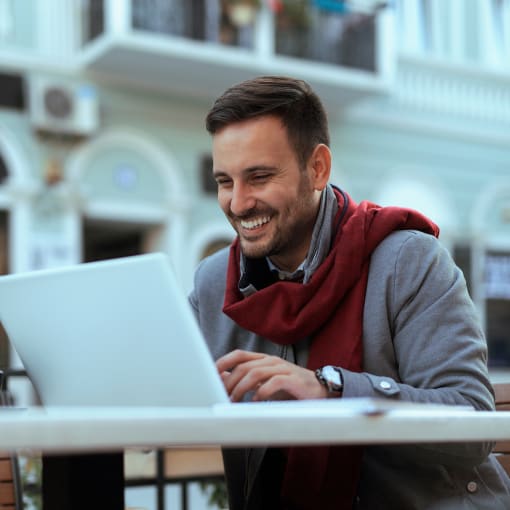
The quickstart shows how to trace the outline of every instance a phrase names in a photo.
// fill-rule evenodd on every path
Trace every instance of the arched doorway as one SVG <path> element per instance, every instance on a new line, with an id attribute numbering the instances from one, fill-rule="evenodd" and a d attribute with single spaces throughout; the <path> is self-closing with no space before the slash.
<path id="1" fill-rule="evenodd" d="M 25 150 L 18 142 L 18 135 L 1 125 L 0 130 L 0 274 L 15 273 L 30 269 L 30 259 L 31 245 L 30 241 L 31 223 L 31 215 L 30 210 L 32 198 L 37 185 L 31 173 Z M 25 377 L 16 377 L 9 380 L 9 390 L 18 404 L 25 405 L 33 401 L 33 393 L 32 386 Z M 0 362 L 3 368 L 20 369 L 22 365 L 16 352 L 12 348 L 2 327 L 0 335 Z"/>
<path id="2" fill-rule="evenodd" d="M 439 183 L 426 180 L 421 176 L 428 175 L 427 169 L 419 169 L 411 167 L 402 167 L 395 170 L 382 184 L 375 199 L 376 203 L 385 206 L 396 206 L 412 208 L 427 216 L 439 226 L 441 231 L 440 238 L 442 243 L 451 251 L 454 243 L 458 225 L 458 220 L 453 208 Z"/>
<path id="3" fill-rule="evenodd" d="M 0 276 L 9 273 L 9 252 L 8 241 L 9 237 L 8 226 L 8 212 L 6 209 L 0 210 Z M 7 336 L 4 330 L 0 323 L 0 368 L 6 368 L 10 365 L 9 348 L 9 344 Z M 9 175 L 7 165 L 0 152 L 0 187 L 6 182 Z"/>
<path id="4" fill-rule="evenodd" d="M 471 258 L 473 298 L 480 313 L 486 334 L 489 348 L 489 364 L 493 370 L 510 371 L 510 183 L 507 179 L 492 183 L 480 192 L 477 199 L 473 204 L 471 220 L 473 234 L 471 248 Z"/>
<path id="5" fill-rule="evenodd" d="M 231 244 L 235 234 L 233 229 L 226 219 L 220 219 L 207 224 L 195 232 L 189 244 L 188 272 L 191 276 L 188 282 L 187 290 L 191 290 L 192 282 L 192 276 L 197 266 L 202 259 Z"/>
<path id="6" fill-rule="evenodd" d="M 82 262 L 137 254 L 156 250 L 167 252 L 178 268 L 183 256 L 185 214 L 185 200 L 177 165 L 171 156 L 156 143 L 141 133 L 126 129 L 116 129 L 105 133 L 75 153 L 69 162 L 67 170 L 68 180 L 77 197 L 75 213 L 79 227 L 78 239 Z"/>

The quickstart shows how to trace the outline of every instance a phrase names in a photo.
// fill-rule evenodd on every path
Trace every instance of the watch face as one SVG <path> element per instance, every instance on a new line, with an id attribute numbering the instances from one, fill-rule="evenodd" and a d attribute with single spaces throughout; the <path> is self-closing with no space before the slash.
<path id="1" fill-rule="evenodd" d="M 342 382 L 340 374 L 333 366 L 325 366 L 322 370 L 323 377 L 328 381 L 334 384 L 334 385 L 341 386 Z"/>

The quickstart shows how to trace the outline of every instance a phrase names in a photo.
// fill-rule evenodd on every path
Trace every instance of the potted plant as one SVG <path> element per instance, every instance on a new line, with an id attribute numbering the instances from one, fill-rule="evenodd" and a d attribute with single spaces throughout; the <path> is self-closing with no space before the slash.
<path id="1" fill-rule="evenodd" d="M 208 504 L 221 510 L 228 508 L 228 500 L 226 484 L 224 480 L 209 480 L 200 482 L 200 486 L 203 492 L 207 494 L 208 498 Z"/>
<path id="2" fill-rule="evenodd" d="M 224 4 L 229 17 L 233 25 L 239 28 L 253 24 L 256 18 L 258 11 L 261 6 L 261 0 L 225 0 Z"/>
<path id="3" fill-rule="evenodd" d="M 310 0 L 267 0 L 269 8 L 274 12 L 277 17 L 277 26 L 281 28 L 304 29 L 308 27 L 310 20 L 310 13 L 309 8 L 310 4 Z"/>

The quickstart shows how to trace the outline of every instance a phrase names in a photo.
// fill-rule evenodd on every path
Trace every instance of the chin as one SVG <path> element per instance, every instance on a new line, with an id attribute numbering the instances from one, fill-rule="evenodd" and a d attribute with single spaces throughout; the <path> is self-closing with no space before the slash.
<path id="1" fill-rule="evenodd" d="M 270 250 L 265 246 L 254 246 L 246 243 L 241 240 L 240 247 L 241 245 L 241 250 L 244 256 L 250 258 L 262 258 L 270 255 Z"/>

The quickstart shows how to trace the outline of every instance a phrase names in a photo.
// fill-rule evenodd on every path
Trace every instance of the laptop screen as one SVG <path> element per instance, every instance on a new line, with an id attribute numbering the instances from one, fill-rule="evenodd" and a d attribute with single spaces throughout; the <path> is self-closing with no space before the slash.
<path id="1" fill-rule="evenodd" d="M 207 406 L 228 401 L 227 395 L 183 290 L 179 287 L 167 256 L 161 253 L 148 254 L 0 277 L 0 319 L 32 382 L 45 406 Z"/>

